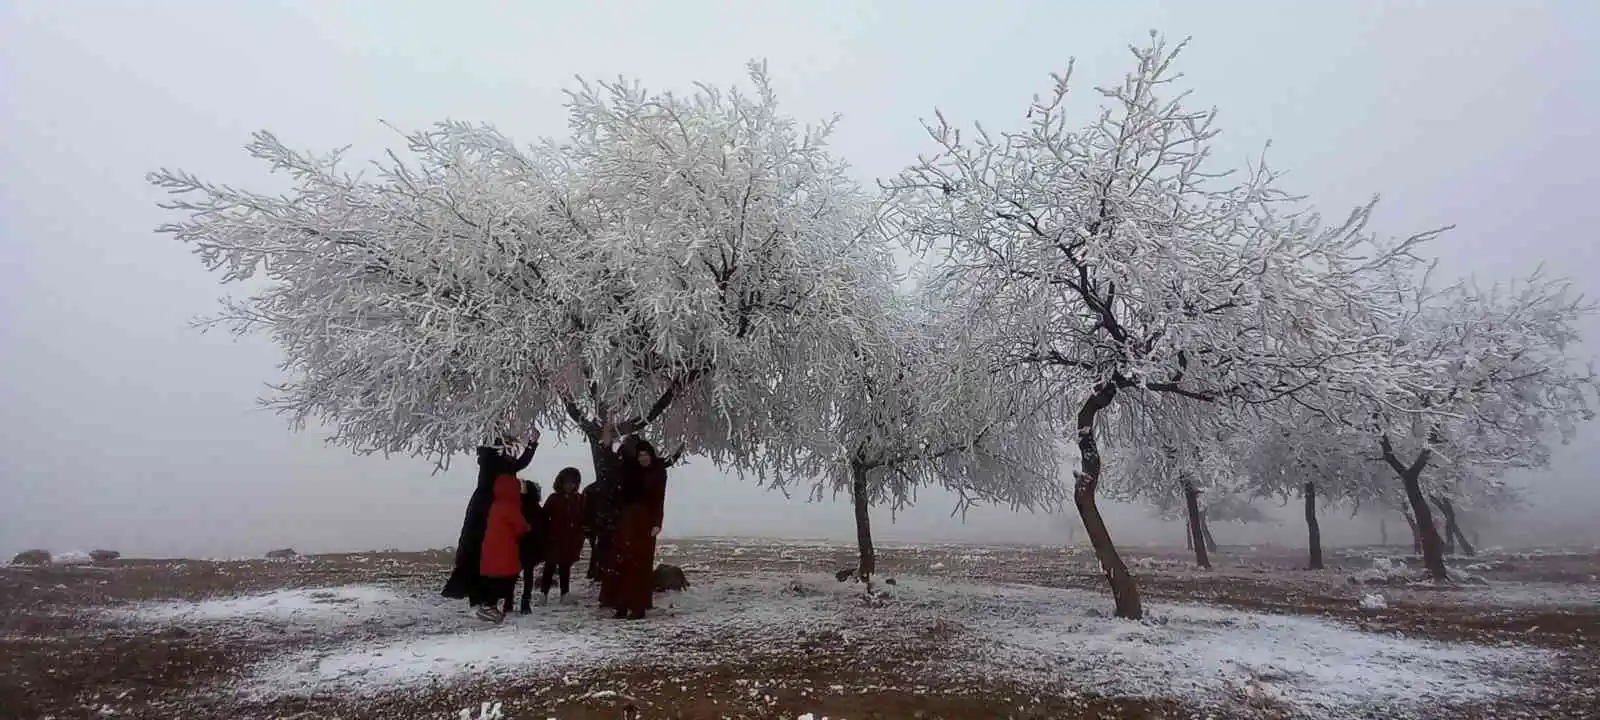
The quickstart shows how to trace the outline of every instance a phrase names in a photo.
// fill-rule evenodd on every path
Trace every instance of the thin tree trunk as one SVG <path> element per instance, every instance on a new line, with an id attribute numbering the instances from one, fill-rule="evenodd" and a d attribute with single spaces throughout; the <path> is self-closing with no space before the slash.
<path id="1" fill-rule="evenodd" d="M 1198 500 L 1200 493 L 1188 479 L 1183 481 L 1183 490 L 1190 533 L 1190 543 L 1193 549 L 1197 566 L 1203 569 L 1210 569 L 1211 567 L 1203 534 Z"/>
<path id="2" fill-rule="evenodd" d="M 1441 496 L 1434 498 L 1445 517 L 1446 536 L 1454 539 L 1454 543 L 1447 542 L 1447 548 L 1458 543 L 1463 553 L 1468 556 L 1475 556 L 1476 552 L 1474 546 L 1468 539 L 1461 529 L 1451 501 L 1447 498 Z"/>
<path id="3" fill-rule="evenodd" d="M 1217 554 L 1217 543 L 1209 528 L 1209 523 L 1206 512 L 1202 510 L 1199 515 L 1201 532 L 1207 548 L 1213 554 Z"/>
<path id="4" fill-rule="evenodd" d="M 1385 460 L 1400 476 L 1420 534 L 1423 560 L 1431 579 L 1437 582 L 1448 581 L 1448 573 L 1445 563 L 1441 540 L 1433 521 L 1432 512 L 1420 485 L 1420 476 L 1431 458 L 1431 451 L 1425 447 L 1410 466 L 1403 464 L 1395 454 L 1387 436 L 1380 438 L 1380 444 Z"/>
<path id="5" fill-rule="evenodd" d="M 852 484 L 852 493 L 859 551 L 859 562 L 857 570 L 857 579 L 864 583 L 875 573 L 875 550 L 872 539 L 870 523 L 870 493 L 867 481 L 867 468 L 856 462 L 851 463 Z"/>
<path id="6" fill-rule="evenodd" d="M 1092 395 L 1081 406 L 1076 418 L 1077 442 L 1080 453 L 1080 470 L 1076 475 L 1074 487 L 1074 501 L 1101 566 L 1111 588 L 1114 599 L 1116 617 L 1135 620 L 1142 619 L 1142 607 L 1136 582 L 1117 552 L 1104 520 L 1098 509 L 1095 497 L 1102 466 L 1095 433 L 1097 414 L 1111 403 L 1117 392 L 1116 386 L 1108 383 L 1097 387 Z"/>
<path id="7" fill-rule="evenodd" d="M 1314 481 L 1306 481 L 1303 487 L 1304 509 L 1306 523 L 1308 531 L 1309 569 L 1314 570 L 1324 570 L 1323 555 L 1320 534 L 1320 529 L 1316 509 L 1316 490 Z"/>
<path id="8" fill-rule="evenodd" d="M 1379 529 L 1380 531 L 1380 547 L 1386 547 L 1388 543 L 1386 519 L 1380 517 Z"/>
<path id="9" fill-rule="evenodd" d="M 1185 531 L 1185 550 L 1193 550 L 1194 546 L 1193 537 L 1194 539 L 1195 526 L 1192 519 L 1187 512 L 1184 513 Z"/>
<path id="10" fill-rule="evenodd" d="M 1413 553 L 1420 556 L 1422 552 L 1422 543 L 1420 530 L 1411 514 L 1408 510 L 1403 510 L 1402 513 L 1407 522 L 1411 532 Z"/>
<path id="11" fill-rule="evenodd" d="M 1441 517 L 1445 518 L 1444 530 L 1441 534 L 1443 549 L 1445 555 L 1454 555 L 1456 551 L 1454 533 L 1448 518 L 1450 513 L 1445 512 L 1443 501 L 1440 497 L 1436 496 L 1433 500 L 1433 504 L 1440 512 Z"/>

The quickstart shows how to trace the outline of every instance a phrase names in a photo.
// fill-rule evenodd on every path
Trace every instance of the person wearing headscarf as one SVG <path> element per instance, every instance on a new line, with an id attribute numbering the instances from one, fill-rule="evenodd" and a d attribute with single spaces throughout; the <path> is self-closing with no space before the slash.
<path id="1" fill-rule="evenodd" d="M 623 442 L 617 454 L 618 482 L 616 496 L 618 517 L 613 544 L 614 559 L 609 574 L 602 579 L 601 604 L 614 609 L 616 618 L 642 619 L 652 607 L 653 576 L 656 542 L 662 530 L 666 484 L 666 464 L 649 442 L 634 436 Z"/>

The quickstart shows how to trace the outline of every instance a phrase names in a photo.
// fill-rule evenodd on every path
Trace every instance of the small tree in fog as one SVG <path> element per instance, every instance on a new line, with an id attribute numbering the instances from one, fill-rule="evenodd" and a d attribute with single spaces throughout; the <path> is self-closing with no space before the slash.
<path id="1" fill-rule="evenodd" d="M 989 358 L 974 352 L 958 330 L 959 315 L 907 302 L 887 328 L 893 337 L 877 346 L 887 352 L 864 353 L 842 380 L 843 393 L 816 415 L 828 419 L 817 426 L 824 437 L 807 444 L 820 449 L 811 459 L 817 477 L 816 494 L 846 492 L 853 501 L 859 552 L 857 576 L 865 581 L 875 573 L 875 555 L 869 509 L 887 504 L 893 512 L 913 503 L 920 488 L 939 487 L 957 496 L 957 514 L 976 503 L 996 503 L 1015 509 L 1052 509 L 1060 500 L 1054 444 L 1045 411 L 1049 399 L 1039 395 L 1039 389 L 1018 376 L 1017 369 L 996 369 Z"/>

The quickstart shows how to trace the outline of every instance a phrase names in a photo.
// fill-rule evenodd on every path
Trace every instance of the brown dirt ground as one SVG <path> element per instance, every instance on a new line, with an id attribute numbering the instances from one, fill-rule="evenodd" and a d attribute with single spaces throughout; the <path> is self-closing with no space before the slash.
<path id="1" fill-rule="evenodd" d="M 119 560 L 87 567 L 0 567 L 0 718 L 103 718 L 103 708 L 118 707 L 117 717 L 158 718 L 450 718 L 485 697 L 486 688 L 472 683 L 396 693 L 357 706 L 337 697 L 284 699 L 252 706 L 217 690 L 253 658 L 308 642 L 306 638 L 249 639 L 184 630 L 108 629 L 79 610 L 157 599 L 199 599 L 281 588 L 331 586 L 352 581 L 428 586 L 442 580 L 450 556 L 443 552 L 333 554 L 292 561 Z M 545 679 L 492 688 L 495 697 L 520 699 L 507 708 L 507 718 L 623 718 L 692 718 L 794 718 L 804 711 L 836 718 L 1174 718 L 1203 716 L 1204 710 L 1170 699 L 1093 697 L 1062 688 L 1020 687 L 978 677 L 955 686 L 930 686 L 917 672 L 920 663 L 939 658 L 944 639 L 936 628 L 890 652 L 846 648 L 819 635 L 802 653 L 765 654 L 746 648 L 720 648 L 725 661 L 692 669 L 621 666 L 586 672 L 582 684 Z M 1493 644 L 1513 642 L 1559 650 L 1563 659 L 1538 681 L 1535 696 L 1506 698 L 1479 707 L 1440 709 L 1437 718 L 1600 718 L 1600 654 L 1593 651 L 1593 638 L 1600 637 L 1600 606 L 1490 605 L 1473 601 L 1469 587 L 1388 587 L 1389 609 L 1359 610 L 1356 600 L 1372 589 L 1350 583 L 1349 571 L 1371 564 L 1361 549 L 1330 552 L 1328 571 L 1295 571 L 1304 560 L 1290 552 L 1224 547 L 1212 572 L 1194 571 L 1183 550 L 1127 551 L 1147 600 L 1194 601 L 1255 611 L 1334 617 L 1371 631 Z M 900 573 L 1102 590 L 1103 581 L 1083 548 L 925 546 L 882 550 L 883 577 Z M 713 571 L 794 569 L 828 572 L 852 564 L 852 549 L 723 540 L 679 540 L 662 560 Z M 1600 553 L 1498 555 L 1482 562 L 1463 560 L 1489 581 L 1599 585 Z M 846 694 L 829 691 L 843 679 L 881 690 Z M 616 696 L 585 696 L 597 680 L 618 691 Z M 1255 707 L 1253 717 L 1281 716 L 1273 707 Z M 757 678 L 782 678 L 763 687 Z"/>

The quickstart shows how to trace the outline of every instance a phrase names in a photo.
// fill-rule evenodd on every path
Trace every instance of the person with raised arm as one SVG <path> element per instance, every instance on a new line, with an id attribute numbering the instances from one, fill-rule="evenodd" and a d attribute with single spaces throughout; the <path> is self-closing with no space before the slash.
<path id="1" fill-rule="evenodd" d="M 502 475 L 515 475 L 528 466 L 537 450 L 540 434 L 537 429 L 529 432 L 519 453 L 515 438 L 501 435 L 489 443 L 476 449 L 478 469 L 477 485 L 469 500 L 455 552 L 453 569 L 441 593 L 445 597 L 455 599 L 467 598 L 473 608 L 498 599 L 483 598 L 484 588 L 480 573 L 481 551 L 490 508 L 493 503 L 495 480 Z"/>

